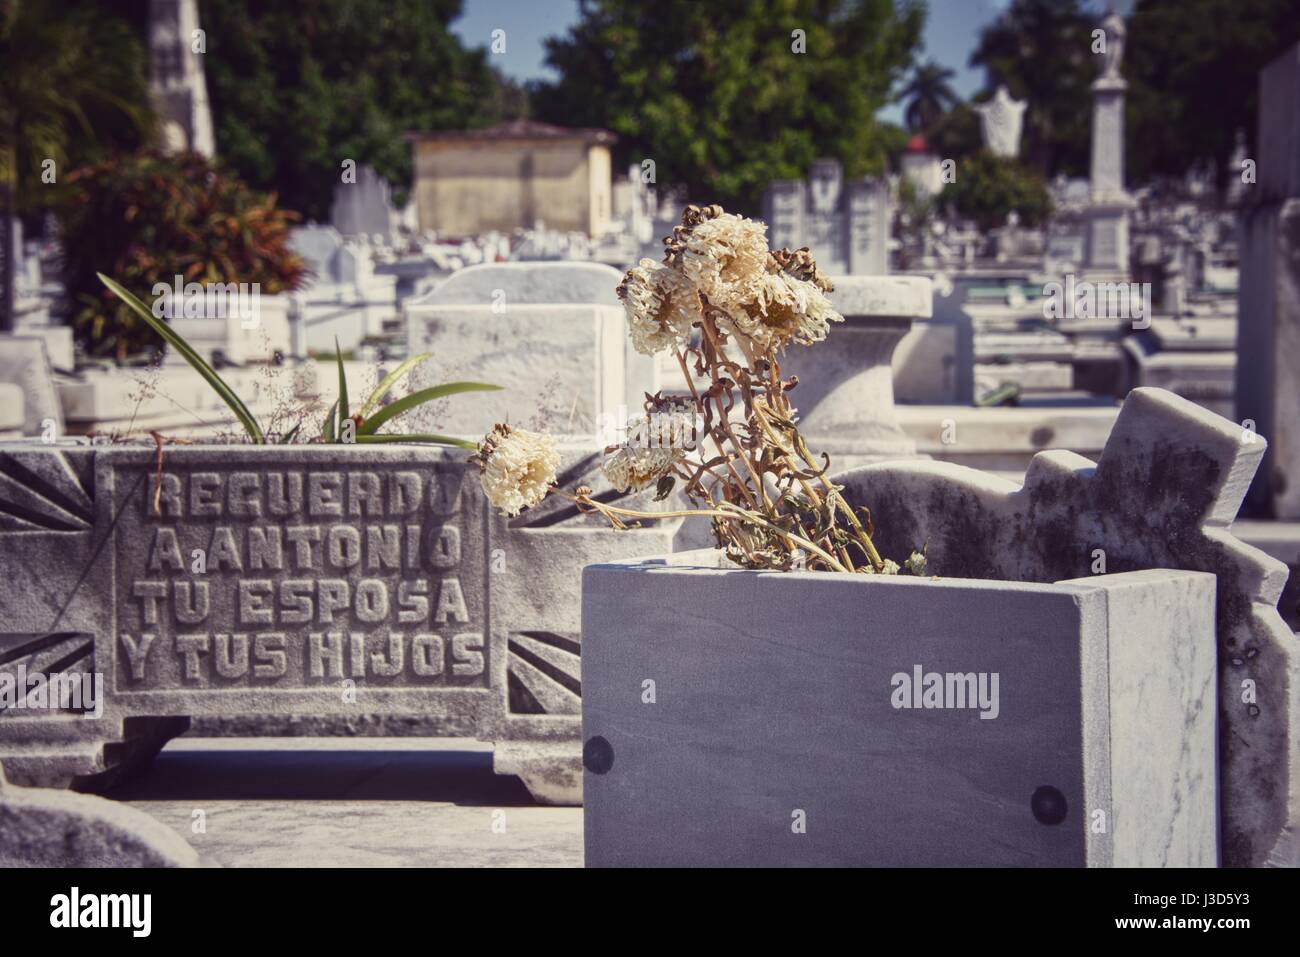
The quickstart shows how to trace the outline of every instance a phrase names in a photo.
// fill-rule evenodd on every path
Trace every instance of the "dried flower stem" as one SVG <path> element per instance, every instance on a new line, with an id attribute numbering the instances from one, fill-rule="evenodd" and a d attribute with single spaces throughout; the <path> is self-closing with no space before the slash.
<path id="1" fill-rule="evenodd" d="M 594 510 L 606 516 L 651 520 L 680 517 L 712 517 L 759 524 L 822 559 L 836 571 L 849 571 L 841 563 L 814 543 L 770 522 L 760 514 L 726 502 L 716 504 L 712 509 L 692 509 L 653 511 L 627 509 L 600 502 L 588 495 L 570 493 L 557 487 L 552 489 L 552 493 L 572 501 L 583 510 Z"/>

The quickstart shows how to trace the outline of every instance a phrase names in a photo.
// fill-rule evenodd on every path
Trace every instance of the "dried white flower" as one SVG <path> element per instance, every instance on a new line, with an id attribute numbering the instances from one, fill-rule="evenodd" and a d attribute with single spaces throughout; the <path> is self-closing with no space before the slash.
<path id="1" fill-rule="evenodd" d="M 628 272 L 618 290 L 628 316 L 632 341 L 638 352 L 648 355 L 675 348 L 689 340 L 692 325 L 699 317 L 699 300 L 696 291 L 680 272 L 645 258 Z"/>
<path id="2" fill-rule="evenodd" d="M 480 481 L 490 503 L 510 517 L 544 500 L 550 486 L 555 483 L 560 457 L 555 440 L 550 436 L 498 424 L 484 439 L 474 457 L 481 469 Z"/>
<path id="3" fill-rule="evenodd" d="M 643 449 L 622 447 L 606 457 L 600 468 L 612 486 L 620 491 L 638 491 L 654 484 L 669 471 L 682 456 L 674 449 Z"/>
<path id="4" fill-rule="evenodd" d="M 685 457 L 696 441 L 696 417 L 693 412 L 677 411 L 666 411 L 630 418 L 627 427 L 627 442 L 608 454 L 601 465 L 602 471 L 613 487 L 621 491 L 638 491 L 655 483 Z"/>
<path id="5" fill-rule="evenodd" d="M 762 348 L 793 342 L 808 345 L 826 339 L 830 322 L 843 322 L 843 317 L 837 312 L 824 292 L 813 283 L 796 278 L 782 271 L 765 273 L 757 284 L 753 298 L 733 306 L 727 311 L 733 330 L 753 340 Z"/>
<path id="6" fill-rule="evenodd" d="M 691 229 L 681 253 L 681 267 L 686 276 L 697 285 L 713 304 L 726 309 L 752 299 L 767 270 L 769 257 L 765 225 L 734 214 L 723 214 L 699 223 Z"/>

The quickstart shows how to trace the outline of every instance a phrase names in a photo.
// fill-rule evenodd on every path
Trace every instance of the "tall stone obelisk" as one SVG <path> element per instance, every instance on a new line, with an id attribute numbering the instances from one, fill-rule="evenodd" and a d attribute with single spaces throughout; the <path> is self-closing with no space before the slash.
<path id="1" fill-rule="evenodd" d="M 163 126 L 163 148 L 172 153 L 193 150 L 211 159 L 215 154 L 215 142 L 202 59 L 206 42 L 199 25 L 196 0 L 151 0 L 149 16 L 150 86 Z"/>
<path id="2" fill-rule="evenodd" d="M 1129 279 L 1129 219 L 1134 203 L 1124 187 L 1124 101 L 1127 84 L 1120 74 L 1126 31 L 1124 21 L 1112 3 L 1110 12 L 1102 23 L 1105 39 L 1103 72 L 1093 84 L 1093 108 L 1090 175 L 1090 200 L 1083 213 L 1087 223 L 1085 250 L 1085 279 L 1119 281 Z"/>

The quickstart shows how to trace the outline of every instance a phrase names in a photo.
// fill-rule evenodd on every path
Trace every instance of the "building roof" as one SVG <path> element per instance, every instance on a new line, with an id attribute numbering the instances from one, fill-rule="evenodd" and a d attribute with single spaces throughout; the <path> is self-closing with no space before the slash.
<path id="1" fill-rule="evenodd" d="M 575 139 L 610 145 L 617 140 L 617 135 L 608 130 L 592 128 L 572 128 L 553 125 L 531 120 L 514 120 L 488 128 L 464 130 L 414 131 L 407 133 L 407 139 L 413 141 L 444 140 L 478 140 L 483 141 L 525 139 Z"/>

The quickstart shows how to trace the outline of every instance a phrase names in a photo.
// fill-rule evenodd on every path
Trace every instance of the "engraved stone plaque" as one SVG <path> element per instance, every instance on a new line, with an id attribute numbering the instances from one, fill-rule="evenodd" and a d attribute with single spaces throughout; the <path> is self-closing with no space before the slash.
<path id="1" fill-rule="evenodd" d="M 117 647 L 115 685 L 120 693 L 162 692 L 174 689 L 249 689 L 329 691 L 321 706 L 329 707 L 344 679 L 377 688 L 487 688 L 484 532 L 481 497 L 464 464 L 445 462 L 417 469 L 409 462 L 363 462 L 356 456 L 305 458 L 299 453 L 257 455 L 257 470 L 227 471 L 199 463 L 164 469 L 160 483 L 150 464 L 125 463 L 110 470 L 114 514 L 113 549 Z"/>

